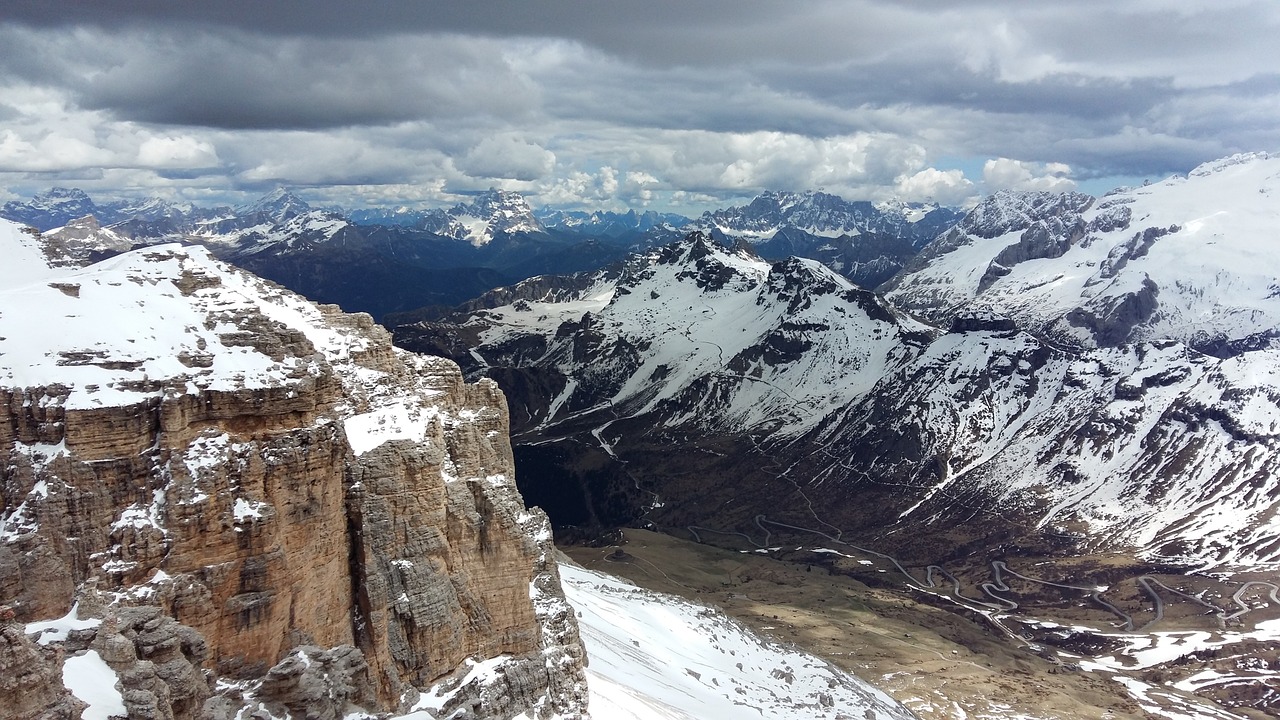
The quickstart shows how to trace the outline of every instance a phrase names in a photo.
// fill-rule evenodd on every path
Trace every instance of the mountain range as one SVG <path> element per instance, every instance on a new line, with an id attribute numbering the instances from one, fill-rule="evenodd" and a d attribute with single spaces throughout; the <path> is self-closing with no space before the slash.
<path id="1" fill-rule="evenodd" d="M 777 557 L 902 593 L 981 628 L 1054 668 L 1115 680 L 1144 714 L 1228 719 L 1280 710 L 1276 697 L 1280 550 L 1280 259 L 1267 244 L 1280 216 L 1280 157 L 1252 153 L 1205 164 L 1185 176 L 1106 194 L 999 192 L 962 215 L 940 208 L 848 203 L 823 193 L 774 193 L 679 226 L 659 214 L 537 214 L 518 196 L 495 192 L 409 223 L 357 224 L 347 213 L 312 208 L 283 190 L 240 208 L 118 219 L 79 216 L 46 231 L 0 226 L 11 265 L 0 322 L 10 461 L 4 477 L 0 580 L 32 633 L 61 634 L 70 654 L 107 653 L 116 629 L 40 622 L 68 609 L 74 584 L 91 579 L 129 607 L 169 597 L 186 668 L 200 659 L 188 629 L 257 663 L 207 695 L 174 680 L 184 697 L 275 713 L 300 702 L 283 677 L 305 676 L 315 656 L 340 679 L 334 705 L 447 713 L 476 697 L 526 698 L 544 715 L 572 717 L 582 699 L 580 649 L 553 588 L 545 527 L 514 505 L 511 475 L 527 503 L 545 508 L 560 540 L 607 541 L 617 527 L 641 526 L 729 550 Z M 815 716 L 834 702 L 895 718 L 900 710 L 814 660 L 819 686 L 767 671 L 780 655 L 700 610 L 681 609 L 576 570 L 567 572 L 584 626 L 606 659 L 592 679 L 617 710 L 664 718 L 668 693 L 696 715 L 740 700 L 786 714 Z M 400 314 L 427 268 L 454 274 L 473 260 L 581 270 L 528 277 L 449 308 Z M 465 626 L 524 616 L 497 634 L 517 650 L 468 665 L 453 654 L 426 669 L 404 660 L 444 649 L 425 607 L 442 597 Z M 367 318 L 318 307 L 221 263 L 214 256 L 389 310 L 397 351 Z M 325 582 L 296 561 L 321 525 L 348 545 L 324 599 L 353 594 L 351 622 L 311 623 L 343 612 L 293 589 Z M 412 488 L 441 484 L 447 541 L 390 520 Z M 712 645 L 650 643 L 608 628 L 700 627 Z M 232 573 L 209 571 L 200 542 L 228 545 L 246 532 Z M 271 667 L 291 640 L 279 618 L 285 595 L 291 612 L 320 629 Z M 388 678 L 366 695 L 348 643 Z M 724 655 L 730 644 L 760 678 L 737 688 Z M 39 201 L 42 213 L 83 208 L 85 200 L 66 190 Z M 222 524 L 201 536 L 184 507 L 203 503 Z M 453 573 L 450 579 L 414 570 L 420 544 Z M 385 604 L 395 627 L 383 635 L 364 624 Z M 665 674 L 672 656 L 701 670 Z M 132 609 L 113 620 L 129 628 L 145 616 Z M 473 544 L 485 570 L 462 569 Z M 140 683 L 122 654 L 113 670 Z M 24 635 L 1 611 L 5 639 Z M 6 647 L 35 659 L 40 653 L 12 639 Z M 644 686 L 619 691 L 620 678 L 643 677 Z M 812 257 L 773 257 L 800 246 Z"/>
<path id="2" fill-rule="evenodd" d="M 687 435 L 702 464 L 731 464 L 734 476 L 775 484 L 783 467 L 737 468 L 786 451 L 791 475 L 809 478 L 804 493 L 878 498 L 846 512 L 842 526 L 877 529 L 949 523 L 979 507 L 997 507 L 1030 537 L 1073 537 L 1081 547 L 1134 547 L 1149 557 L 1203 567 L 1280 561 L 1273 496 L 1280 419 L 1275 328 L 1280 324 L 1277 258 L 1257 244 L 1278 217 L 1272 194 L 1280 159 L 1249 155 L 1199 168 L 1188 176 L 1095 199 L 1081 194 L 1003 193 L 991 197 L 931 243 L 877 296 L 812 260 L 767 261 L 742 244 L 725 248 L 705 231 L 635 257 L 620 266 L 555 281 L 539 278 L 482 296 L 443 321 L 396 328 L 401 345 L 453 356 L 468 372 L 498 378 L 518 410 L 515 425 L 533 453 L 550 452 L 547 440 L 573 436 L 609 457 L 652 449 L 660 457 Z M 658 496 L 674 496 L 659 471 L 637 473 L 634 459 L 620 465 L 603 503 L 623 513 L 579 511 L 570 522 L 651 520 L 664 526 L 710 520 L 675 501 L 646 515 L 649 491 L 635 492 L 632 473 L 651 479 Z M 695 449 L 717 437 L 730 437 L 750 449 L 724 458 Z M 776 499 L 760 491 L 760 508 L 777 513 Z M 739 509 L 736 522 L 750 525 L 755 509 Z"/>
<path id="3" fill-rule="evenodd" d="M 749 243 L 722 244 L 712 232 L 699 231 L 604 270 L 560 278 L 535 278 L 484 295 L 442 318 L 395 328 L 398 345 L 454 358 L 471 377 L 492 377 L 509 397 L 522 493 L 548 510 L 563 536 L 589 540 L 617 525 L 649 527 L 698 541 L 763 552 L 817 543 L 833 552 L 943 570 L 984 590 L 963 590 L 959 579 L 949 602 L 987 613 L 973 592 L 1014 609 L 1000 576 L 1011 557 L 1054 567 L 1058 587 L 1099 587 L 1130 629 L 1139 610 L 1164 597 L 1227 618 L 1241 595 L 1280 561 L 1280 290 L 1280 256 L 1267 245 L 1280 216 L 1280 158 L 1256 153 L 1209 163 L 1184 176 L 1095 198 L 1077 193 L 997 193 L 931 241 L 874 294 L 812 259 L 762 259 Z M 1220 640 L 1241 659 L 1262 635 L 1253 634 Z M 1086 563 L 1091 579 L 1062 574 L 1067 563 Z M 945 587 L 930 580 L 911 579 L 914 588 Z"/>
<path id="4" fill-rule="evenodd" d="M 81 191 L 56 188 L 27 202 L 9 201 L 0 214 L 58 238 L 78 258 L 120 249 L 120 237 L 138 245 L 172 242 L 203 244 L 222 258 L 322 302 L 370 313 L 392 325 L 405 319 L 400 312 L 431 316 L 431 306 L 452 306 L 490 289 L 539 274 L 560 274 L 594 269 L 624 259 L 629 253 L 669 242 L 696 228 L 709 228 L 717 236 L 753 244 L 762 256 L 776 258 L 793 255 L 816 258 L 864 287 L 873 288 L 900 268 L 928 239 L 959 219 L 959 212 L 930 206 L 849 202 L 825 193 L 767 193 L 746 206 L 708 213 L 696 221 L 671 213 L 534 210 L 520 194 L 492 189 L 447 209 L 340 210 L 314 208 L 283 187 L 243 206 L 206 209 L 168 204 L 160 200 L 97 204 Z M 101 233 L 85 233 L 90 224 L 99 225 Z"/>

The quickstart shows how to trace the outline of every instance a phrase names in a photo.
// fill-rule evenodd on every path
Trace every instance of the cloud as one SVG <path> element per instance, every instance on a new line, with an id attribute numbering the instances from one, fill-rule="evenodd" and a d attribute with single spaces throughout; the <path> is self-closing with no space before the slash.
<path id="1" fill-rule="evenodd" d="M 902 199 L 909 201 L 924 202 L 932 202 L 943 205 L 962 206 L 974 200 L 976 189 L 973 183 L 965 177 L 963 171 L 954 169 L 944 171 L 929 167 L 908 176 L 904 176 L 896 183 L 896 190 Z"/>
<path id="2" fill-rule="evenodd" d="M 116 181 L 142 192 L 171 181 L 178 192 L 232 195 L 279 183 L 307 187 L 326 197 L 413 203 L 451 202 L 459 194 L 498 185 L 564 203 L 667 204 L 718 202 L 767 189 L 822 188 L 853 199 L 953 198 L 956 203 L 994 186 L 1069 187 L 1071 182 L 1168 175 L 1235 151 L 1280 149 L 1280 56 L 1271 49 L 1280 30 L 1280 7 L 1270 0 L 1137 0 L 1120 4 L 1099 0 L 1052 4 L 994 0 L 800 0 L 784 7 L 764 0 L 600 4 L 587 13 L 570 0 L 520 3 L 391 3 L 367 13 L 335 0 L 271 3 L 126 0 L 118 3 L 12 3 L 0 24 L 0 181 L 9 190 L 76 180 L 108 191 Z M 993 164 L 980 182 L 976 170 L 990 157 Z M 968 175 L 939 167 L 971 167 Z"/>
<path id="3" fill-rule="evenodd" d="M 210 168 L 216 166 L 219 162 L 216 151 L 212 143 L 189 136 L 148 137 L 140 143 L 138 150 L 138 164 L 145 167 L 160 168 Z"/>
<path id="4" fill-rule="evenodd" d="M 983 167 L 983 183 L 990 192 L 1003 189 L 1033 191 L 1065 192 L 1075 189 L 1076 183 L 1070 178 L 1071 168 L 1063 163 L 1038 164 L 1005 158 L 988 159 Z"/>
<path id="5" fill-rule="evenodd" d="M 470 176 L 478 178 L 501 178 L 527 181 L 539 179 L 550 173 L 555 165 L 555 154 L 537 145 L 512 136 L 486 137 L 467 152 L 456 164 L 459 169 Z"/>
<path id="6" fill-rule="evenodd" d="M 8 66 L 66 88 L 81 108 L 110 112 L 116 119 L 170 125 L 232 129 L 320 129 L 483 114 L 516 118 L 537 105 L 537 90 L 505 58 L 500 41 L 444 35 L 394 36 L 375 39 L 328 38 L 317 40 L 272 37 L 236 32 L 222 34 L 127 30 L 118 34 L 91 36 L 83 30 L 61 30 L 38 36 L 10 26 L 0 36 L 8 48 L 0 68 Z"/>
<path id="7" fill-rule="evenodd" d="M 0 131 L 0 171 L 45 172 L 89 167 L 110 163 L 113 158 L 109 152 L 79 138 L 57 133 L 50 133 L 33 142 L 24 139 L 11 130 Z"/>

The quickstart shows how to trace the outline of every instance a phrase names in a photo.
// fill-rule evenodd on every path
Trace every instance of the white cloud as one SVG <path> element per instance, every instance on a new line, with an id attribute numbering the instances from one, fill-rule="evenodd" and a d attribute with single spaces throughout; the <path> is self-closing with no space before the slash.
<path id="1" fill-rule="evenodd" d="M 957 43 L 960 47 L 964 64 L 970 71 L 978 74 L 991 72 L 1003 82 L 1012 83 L 1035 81 L 1056 73 L 1068 71 L 1069 67 L 1050 54 L 1037 49 L 1043 47 L 1023 28 L 1005 19 L 989 23 L 973 23 L 957 34 Z"/>
<path id="2" fill-rule="evenodd" d="M 661 185 L 660 181 L 655 177 L 645 172 L 630 171 L 626 174 L 623 186 L 623 195 L 624 199 L 642 207 L 650 204 L 654 198 L 654 188 Z"/>
<path id="3" fill-rule="evenodd" d="M 617 173 L 615 169 L 610 166 L 605 166 L 600 169 L 600 188 L 604 197 L 613 197 L 616 193 L 618 188 Z"/>
<path id="4" fill-rule="evenodd" d="M 1071 168 L 1063 163 L 1050 163 L 1046 164 L 1027 162 L 1005 158 L 988 159 L 983 168 L 983 182 L 989 192 L 1002 189 L 1059 192 L 1074 190 L 1077 184 L 1070 178 Z"/>
<path id="5" fill-rule="evenodd" d="M 932 202 L 944 205 L 962 206 L 973 200 L 977 190 L 972 182 L 965 177 L 963 171 L 956 169 L 943 171 L 930 167 L 909 176 L 904 176 L 897 181 L 896 190 L 903 200 L 921 202 Z"/>
<path id="6" fill-rule="evenodd" d="M 140 166 L 155 168 L 210 168 L 216 166 L 219 162 L 216 150 L 211 142 L 197 139 L 188 135 L 175 136 L 150 137 L 142 141 L 138 148 L 137 161 Z"/>
<path id="7" fill-rule="evenodd" d="M 545 183 L 537 190 L 537 198 L 543 204 L 552 206 L 616 208 L 620 206 L 616 196 L 618 185 L 615 168 L 604 166 L 594 173 L 576 170 Z"/>
<path id="8" fill-rule="evenodd" d="M 30 140 L 24 138 L 12 130 L 7 129 L 0 132 L 0 171 L 19 172 L 57 172 L 112 164 L 115 159 L 109 151 L 76 137 L 57 132 L 48 133 Z"/>
<path id="9" fill-rule="evenodd" d="M 859 197 L 882 195 L 884 186 L 891 186 L 896 177 L 919 169 L 923 165 L 924 151 L 918 145 L 889 134 L 858 133 L 826 137 L 816 137 L 772 131 L 750 132 L 667 131 L 648 137 L 649 148 L 640 162 L 646 171 L 676 187 L 700 191 L 748 193 L 766 189 L 788 190 L 818 188 Z"/>
<path id="10" fill-rule="evenodd" d="M 555 166 L 556 155 L 539 145 L 513 136 L 486 137 L 455 162 L 458 168 L 469 176 L 477 178 L 511 179 L 525 181 L 537 180 L 551 173 Z"/>

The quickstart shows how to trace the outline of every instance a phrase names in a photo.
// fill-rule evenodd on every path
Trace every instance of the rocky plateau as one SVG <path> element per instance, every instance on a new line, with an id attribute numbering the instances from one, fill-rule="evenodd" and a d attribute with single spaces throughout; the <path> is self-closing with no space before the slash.
<path id="1" fill-rule="evenodd" d="M 72 677 L 116 676 L 116 714 L 162 718 L 273 716 L 337 718 L 415 710 L 449 717 L 577 717 L 586 714 L 585 660 L 574 617 L 563 599 L 546 516 L 526 508 L 515 486 L 506 403 L 491 380 L 467 385 L 455 363 L 398 351 L 371 318 L 315 304 L 213 259 L 205 249 L 163 244 L 85 267 L 45 252 L 57 242 L 5 222 L 0 229 L 9 271 L 0 287 L 0 671 L 3 718 L 79 717 Z"/>

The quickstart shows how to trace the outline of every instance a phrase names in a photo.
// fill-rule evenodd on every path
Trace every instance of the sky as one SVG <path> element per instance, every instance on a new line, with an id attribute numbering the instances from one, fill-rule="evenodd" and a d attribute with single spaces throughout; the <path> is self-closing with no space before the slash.
<path id="1" fill-rule="evenodd" d="M 1103 191 L 1189 171 L 1200 163 L 1241 151 L 1280 151 L 1280 3 L 1270 0 L 1088 0 L 1054 3 L 1013 0 L 733 0 L 621 2 L 525 1 L 174 0 L 100 1 L 5 0 L 0 17 L 0 201 L 27 197 L 53 186 L 80 187 L 99 200 L 152 195 L 204 205 L 238 203 L 285 185 L 313 203 L 347 206 L 445 207 L 489 187 L 520 191 L 536 206 L 665 209 L 693 214 L 765 191 L 821 189 L 854 200 L 908 200 L 963 205 L 1000 188 Z"/>

